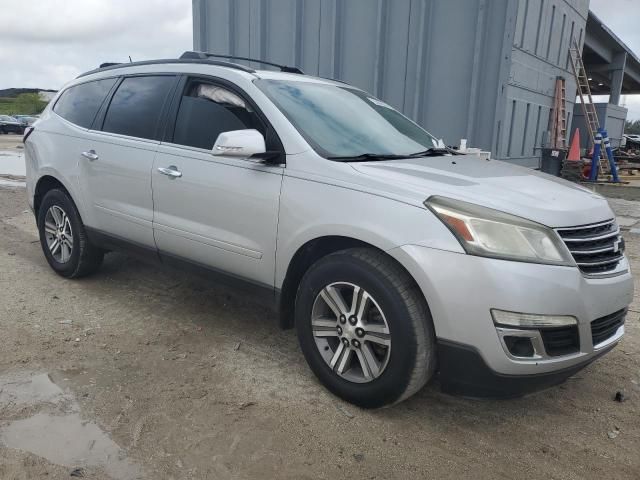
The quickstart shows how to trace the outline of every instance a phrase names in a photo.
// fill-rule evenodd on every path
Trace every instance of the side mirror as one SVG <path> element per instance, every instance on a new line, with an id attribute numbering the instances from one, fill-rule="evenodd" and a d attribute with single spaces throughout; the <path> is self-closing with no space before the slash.
<path id="1" fill-rule="evenodd" d="M 211 153 L 215 156 L 230 156 L 244 158 L 263 155 L 266 151 L 265 140 L 262 134 L 258 131 L 254 129 L 246 129 L 244 130 L 239 130 L 224 132 L 219 135 L 214 145 Z"/>

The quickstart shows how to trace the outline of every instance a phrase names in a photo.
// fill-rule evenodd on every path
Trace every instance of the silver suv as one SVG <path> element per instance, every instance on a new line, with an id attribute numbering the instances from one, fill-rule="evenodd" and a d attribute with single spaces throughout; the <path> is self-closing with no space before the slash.
<path id="1" fill-rule="evenodd" d="M 384 102 L 348 84 L 304 75 L 291 68 L 271 72 L 213 60 L 206 54 L 188 52 L 179 59 L 112 65 L 83 74 L 63 88 L 25 138 L 29 201 L 35 213 L 44 255 L 53 269 L 63 277 L 76 278 L 96 271 L 108 250 L 127 249 L 165 264 L 186 265 L 244 287 L 277 307 L 282 328 L 296 327 L 301 348 L 314 374 L 337 396 L 364 407 L 379 407 L 407 399 L 438 373 L 442 390 L 465 395 L 499 397 L 519 395 L 560 382 L 611 349 L 623 337 L 625 312 L 633 294 L 632 278 L 618 226 L 605 199 L 581 187 L 535 171 L 494 160 L 458 154 Z"/>

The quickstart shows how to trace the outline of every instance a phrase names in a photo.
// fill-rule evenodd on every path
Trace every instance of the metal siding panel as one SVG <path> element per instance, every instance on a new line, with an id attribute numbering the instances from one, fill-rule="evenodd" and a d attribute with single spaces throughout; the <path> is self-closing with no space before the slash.
<path id="1" fill-rule="evenodd" d="M 263 42 L 267 42 L 263 49 L 266 59 L 278 63 L 292 65 L 296 63 L 296 46 L 300 41 L 298 24 L 297 19 L 297 9 L 298 5 L 296 0 L 261 0 L 266 7 L 264 13 L 264 18 L 266 18 L 266 30 L 263 36 Z"/>
<path id="2" fill-rule="evenodd" d="M 432 23 L 431 48 L 433 53 L 428 64 L 429 88 L 425 96 L 425 107 L 422 119 L 424 126 L 437 136 L 442 136 L 449 144 L 457 144 L 459 139 L 466 136 L 468 104 L 468 97 L 462 92 L 469 92 L 471 85 L 471 73 L 473 61 L 473 47 L 478 6 L 478 2 L 469 2 L 465 0 L 453 0 L 451 1 L 434 3 L 433 16 L 438 19 Z M 455 24 L 456 29 L 450 28 Z"/>
<path id="3" fill-rule="evenodd" d="M 551 53 L 551 49 L 554 41 L 555 26 L 556 16 L 556 6 L 552 4 L 551 9 L 551 13 L 549 22 L 548 27 L 546 41 L 546 51 L 545 58 L 548 62 Z"/>
<path id="4" fill-rule="evenodd" d="M 207 16 L 206 11 L 208 2 L 205 0 L 193 0 L 192 8 L 193 18 L 193 34 L 194 50 L 203 50 L 207 48 L 208 41 L 207 40 Z"/>
<path id="5" fill-rule="evenodd" d="M 562 56 L 563 51 L 568 50 L 569 41 L 566 39 L 565 35 L 567 19 L 567 15 L 566 12 L 562 12 L 562 19 L 560 37 L 557 46 L 557 53 L 555 59 L 555 64 L 560 66 L 561 62 Z"/>
<path id="6" fill-rule="evenodd" d="M 409 116 L 414 119 L 418 119 L 419 105 L 421 101 L 421 90 L 423 82 L 423 63 L 424 53 L 429 47 L 429 43 L 424 41 L 426 11 L 428 10 L 430 4 L 420 0 L 412 0 L 410 4 L 410 15 L 408 29 L 407 63 L 404 88 L 405 92 L 404 98 L 403 111 Z"/>
<path id="7" fill-rule="evenodd" d="M 231 52 L 230 37 L 230 32 L 229 13 L 231 0 L 200 0 L 207 1 L 206 16 L 206 23 L 207 29 L 206 36 L 207 44 L 202 46 L 202 50 L 225 54 Z"/>
<path id="8" fill-rule="evenodd" d="M 519 45 L 523 37 L 526 30 L 526 18 L 528 15 L 528 0 L 518 0 L 518 13 L 516 21 L 514 41 L 514 45 Z"/>
<path id="9" fill-rule="evenodd" d="M 400 110 L 404 108 L 406 76 L 407 78 L 409 32 L 407 27 L 410 21 L 411 5 L 411 0 L 403 0 L 397 3 L 390 0 L 383 0 L 387 10 L 386 18 L 386 32 L 385 37 L 387 41 L 380 47 L 384 56 L 384 63 L 380 65 L 377 74 L 379 79 L 376 94 L 383 98 L 389 103 Z"/>
<path id="10" fill-rule="evenodd" d="M 264 49 L 266 48 L 265 36 L 266 30 L 266 14 L 269 10 L 271 2 L 270 0 L 250 0 L 249 7 L 249 27 L 251 32 L 251 36 L 249 39 L 249 57 L 254 58 L 263 58 L 265 55 Z"/>
<path id="11" fill-rule="evenodd" d="M 533 54 L 537 56 L 539 55 L 541 39 L 543 36 L 542 30 L 544 29 L 544 23 L 545 15 L 544 17 L 545 9 L 545 0 L 540 0 L 538 10 L 538 20 L 535 25 L 535 41 L 533 50 Z"/>
<path id="12" fill-rule="evenodd" d="M 481 71 L 482 50 L 484 46 L 483 37 L 484 39 L 487 10 L 487 4 L 486 0 L 480 0 L 478 3 L 478 9 L 476 17 L 475 35 L 471 67 L 471 82 L 468 95 L 468 110 L 466 130 L 464 137 L 475 141 L 476 133 L 475 127 L 476 123 L 476 118 L 478 87 L 480 79 Z"/>
<path id="13" fill-rule="evenodd" d="M 231 7 L 229 13 L 230 35 L 231 50 L 232 54 L 242 56 L 251 56 L 250 48 L 252 36 L 256 34 L 255 27 L 250 23 L 251 15 L 251 0 L 230 0 Z"/>
<path id="14" fill-rule="evenodd" d="M 434 12 L 435 0 L 425 2 L 423 1 L 419 2 L 422 6 L 420 14 L 420 20 L 419 27 L 417 31 L 417 42 L 420 43 L 418 61 L 416 92 L 413 111 L 411 113 L 411 118 L 429 130 L 424 121 L 427 100 L 426 96 L 431 86 L 432 78 L 428 73 L 431 59 L 436 49 L 432 40 L 433 34 L 432 24 L 434 23 Z"/>
<path id="15" fill-rule="evenodd" d="M 544 7 L 541 11 L 542 0 L 529 0 L 528 24 L 527 24 L 523 42 L 514 42 L 506 97 L 517 102 L 518 106 L 530 104 L 530 115 L 535 112 L 536 118 L 530 117 L 529 122 L 536 122 L 535 126 L 528 123 L 526 135 L 531 138 L 522 138 L 524 125 L 518 119 L 520 111 L 516 110 L 514 121 L 514 133 L 509 130 L 510 109 L 504 112 L 502 119 L 502 149 L 496 154 L 497 158 L 531 166 L 537 166 L 541 143 L 543 133 L 548 129 L 549 113 L 553 103 L 556 77 L 561 76 L 566 79 L 567 103 L 567 111 L 572 111 L 574 101 L 571 92 L 575 91 L 576 87 L 572 72 L 568 68 L 564 51 L 568 47 L 572 29 L 576 35 L 583 30 L 588 12 L 588 2 L 561 0 L 544 0 Z M 508 155 L 506 146 L 511 135 L 512 141 L 511 155 Z M 519 8 L 518 15 L 524 16 L 524 8 Z M 524 154 L 522 148 L 514 148 L 514 145 L 524 145 Z M 535 33 L 532 44 L 529 32 Z M 541 118 L 537 119 L 538 110 Z M 536 38 L 538 47 L 536 55 Z"/>
<path id="16" fill-rule="evenodd" d="M 495 146 L 498 142 L 499 130 L 502 129 L 503 116 L 506 106 L 505 87 L 507 83 L 511 59 L 512 46 L 514 39 L 518 4 L 509 0 L 491 0 L 486 3 L 485 21 L 483 26 L 480 66 L 478 73 L 478 86 L 474 101 L 475 109 L 474 129 L 470 132 L 469 145 L 492 151 L 492 156 L 496 155 Z M 488 68 L 489 64 L 498 68 Z"/>
<path id="17" fill-rule="evenodd" d="M 335 19 L 336 27 L 336 36 L 339 41 L 339 54 L 336 59 L 335 77 L 344 80 L 374 94 L 374 87 L 376 76 L 375 68 L 378 60 L 384 66 L 384 55 L 377 56 L 376 45 L 376 39 L 381 32 L 378 26 L 380 21 L 382 27 L 386 27 L 386 18 L 379 19 L 380 12 L 384 15 L 385 9 L 380 7 L 382 2 L 367 0 L 353 0 L 345 1 L 339 0 L 340 9 L 337 13 L 341 16 Z"/>
<path id="18" fill-rule="evenodd" d="M 336 11 L 338 0 L 319 0 L 321 9 L 320 14 L 319 51 L 319 57 L 318 74 L 324 77 L 335 78 L 336 55 L 337 45 L 340 45 L 340 39 L 337 38 L 338 28 L 336 16 Z"/>
<path id="19" fill-rule="evenodd" d="M 529 144 L 530 137 L 531 137 L 528 130 L 529 128 L 531 113 L 531 103 L 526 103 L 524 118 L 524 124 L 521 137 L 521 147 L 520 156 L 525 156 L 525 152 L 527 152 L 527 148 Z"/>

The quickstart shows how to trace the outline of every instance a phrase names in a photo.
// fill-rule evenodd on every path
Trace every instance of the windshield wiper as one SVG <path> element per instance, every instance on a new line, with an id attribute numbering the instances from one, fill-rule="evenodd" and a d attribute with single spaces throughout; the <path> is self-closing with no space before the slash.
<path id="1" fill-rule="evenodd" d="M 368 161 L 377 160 L 384 160 L 405 159 L 409 157 L 408 155 L 386 154 L 365 153 L 353 156 L 331 156 L 326 158 L 333 160 L 348 162 Z"/>
<path id="2" fill-rule="evenodd" d="M 446 147 L 440 148 L 433 147 L 425 150 L 408 155 L 407 158 L 414 158 L 426 156 L 440 156 L 450 154 L 459 154 L 455 151 Z"/>

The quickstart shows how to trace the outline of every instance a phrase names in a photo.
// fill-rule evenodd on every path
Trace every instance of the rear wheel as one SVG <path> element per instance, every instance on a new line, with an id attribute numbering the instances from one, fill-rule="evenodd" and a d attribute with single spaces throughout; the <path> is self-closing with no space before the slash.
<path id="1" fill-rule="evenodd" d="M 426 303 L 413 279 L 392 258 L 372 249 L 351 249 L 332 254 L 320 260 L 305 274 L 299 289 L 296 302 L 296 326 L 302 350 L 312 370 L 326 387 L 341 398 L 363 407 L 374 408 L 396 403 L 418 391 L 432 377 L 435 367 L 434 331 Z"/>
<path id="2" fill-rule="evenodd" d="M 103 260 L 104 252 L 90 243 L 80 216 L 74 203 L 65 191 L 58 189 L 53 189 L 46 193 L 38 210 L 38 226 L 41 245 L 46 258 L 52 269 L 62 276 L 69 278 L 81 277 L 92 273 L 99 268 Z"/>

